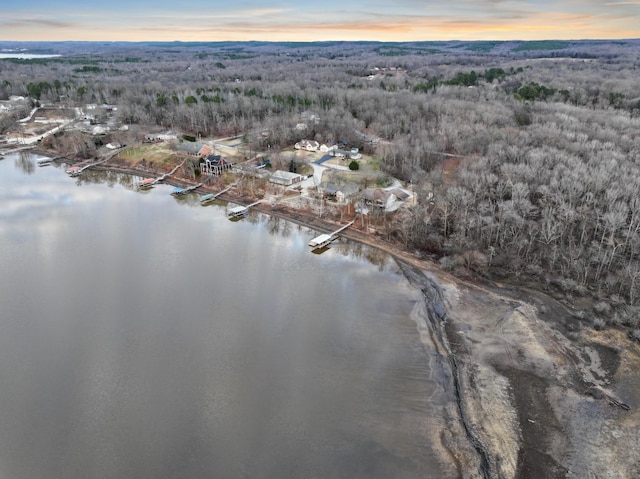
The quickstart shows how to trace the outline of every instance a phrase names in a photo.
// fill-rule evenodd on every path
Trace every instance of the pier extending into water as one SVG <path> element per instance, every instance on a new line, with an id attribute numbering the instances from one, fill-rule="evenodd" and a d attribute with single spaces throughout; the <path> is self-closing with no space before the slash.
<path id="1" fill-rule="evenodd" d="M 192 191 L 193 191 L 202 186 L 203 186 L 203 183 L 199 183 L 196 185 L 191 186 L 184 188 L 180 187 L 176 187 L 172 192 L 171 195 L 174 196 L 180 196 L 185 195 Z"/>
<path id="2" fill-rule="evenodd" d="M 314 250 L 323 248 L 327 246 L 338 237 L 339 233 L 346 229 L 355 223 L 355 219 L 347 224 L 341 227 L 332 233 L 319 235 L 311 240 L 308 245 Z"/>
<path id="3" fill-rule="evenodd" d="M 36 147 L 33 145 L 27 145 L 25 146 L 21 146 L 6 150 L 0 150 L 0 158 L 6 155 L 17 153 L 24 151 L 30 150 Z"/>
<path id="4" fill-rule="evenodd" d="M 108 157 L 93 163 L 88 164 L 83 166 L 73 166 L 69 168 L 66 170 L 67 174 L 68 174 L 73 177 L 77 176 L 87 169 L 98 165 L 107 162 L 112 157 Z"/>
<path id="5" fill-rule="evenodd" d="M 226 188 L 216 193 L 212 193 L 204 195 L 201 196 L 200 201 L 201 204 L 206 204 L 213 201 L 221 195 L 236 186 L 235 182 Z"/>
<path id="6" fill-rule="evenodd" d="M 245 216 L 250 208 L 262 202 L 262 199 L 252 203 L 246 206 L 241 206 L 234 207 L 228 210 L 228 215 L 230 219 L 236 218 L 240 218 Z"/>
<path id="7" fill-rule="evenodd" d="M 154 186 L 154 185 L 163 181 L 170 176 L 172 176 L 179 168 L 183 166 L 186 161 L 186 159 L 181 162 L 181 163 L 174 167 L 171 171 L 160 176 L 156 178 L 151 182 L 149 182 L 148 187 Z"/>
<path id="8" fill-rule="evenodd" d="M 179 164 L 174 167 L 171 171 L 160 176 L 156 178 L 146 178 L 138 182 L 138 187 L 142 189 L 148 189 L 153 187 L 157 184 L 163 182 L 167 178 L 171 176 L 182 166 L 183 166 L 186 161 L 186 159 Z"/>

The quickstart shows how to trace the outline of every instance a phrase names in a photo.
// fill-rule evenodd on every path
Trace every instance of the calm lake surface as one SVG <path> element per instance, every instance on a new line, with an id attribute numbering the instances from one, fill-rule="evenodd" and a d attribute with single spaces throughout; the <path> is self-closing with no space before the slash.
<path id="1" fill-rule="evenodd" d="M 22 53 L 18 53 L 12 52 L 10 53 L 0 53 L 0 59 L 29 59 L 52 58 L 59 57 L 62 55 L 54 54 L 40 54 Z"/>
<path id="2" fill-rule="evenodd" d="M 169 196 L 173 187 L 161 185 L 147 192 L 136 191 L 130 176 L 88 171 L 79 178 L 68 178 L 62 166 L 36 167 L 36 157 L 27 154 L 0 159 L 0 477 L 5 478 L 425 478 L 444 477 L 432 450 L 429 425 L 441 392 L 431 377 L 429 348 L 422 344 L 411 313 L 420 297 L 385 254 L 350 243 L 337 243 L 320 256 L 310 253 L 306 243 L 318 233 L 256 212 L 236 223 L 226 219 L 225 203 L 203 207 L 195 194 L 182 201 Z"/>

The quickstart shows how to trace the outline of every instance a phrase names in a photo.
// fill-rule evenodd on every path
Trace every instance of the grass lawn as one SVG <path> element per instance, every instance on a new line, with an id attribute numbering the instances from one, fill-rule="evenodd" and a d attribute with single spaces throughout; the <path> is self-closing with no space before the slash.
<path id="1" fill-rule="evenodd" d="M 132 163 L 138 163 L 144 160 L 149 163 L 152 162 L 158 164 L 175 164 L 178 160 L 178 154 L 163 143 L 155 143 L 153 144 L 143 144 L 125 148 L 119 155 L 122 158 Z"/>

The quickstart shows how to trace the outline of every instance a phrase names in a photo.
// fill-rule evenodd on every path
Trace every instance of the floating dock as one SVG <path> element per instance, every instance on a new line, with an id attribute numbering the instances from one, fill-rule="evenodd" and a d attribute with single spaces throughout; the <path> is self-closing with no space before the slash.
<path id="1" fill-rule="evenodd" d="M 203 183 L 198 183 L 200 184 L 195 185 L 185 188 L 179 187 L 175 187 L 171 194 L 173 196 L 180 196 L 185 195 L 192 191 L 193 191 L 202 186 L 203 186 Z"/>
<path id="2" fill-rule="evenodd" d="M 246 216 L 247 213 L 250 208 L 260 203 L 263 200 L 259 200 L 246 206 L 239 206 L 231 208 L 228 210 L 228 214 L 229 218 L 233 219 L 234 218 L 240 218 Z"/>
<path id="3" fill-rule="evenodd" d="M 321 249 L 326 247 L 333 241 L 337 238 L 340 232 L 341 232 L 356 222 L 354 220 L 335 231 L 331 233 L 327 234 L 322 234 L 314 238 L 307 244 L 311 247 L 312 251 Z"/>
<path id="4" fill-rule="evenodd" d="M 217 197 L 233 188 L 235 185 L 235 183 L 230 185 L 226 188 L 217 193 L 206 194 L 201 196 L 200 201 L 201 204 L 205 204 L 215 200 Z"/>
<path id="5" fill-rule="evenodd" d="M 318 249 L 322 248 L 326 246 L 336 238 L 331 234 L 322 234 L 311 240 L 308 245 L 314 249 Z"/>
<path id="6" fill-rule="evenodd" d="M 152 178 L 146 178 L 142 180 L 140 180 L 137 184 L 138 188 L 145 189 L 151 188 L 155 185 L 156 179 Z"/>
<path id="7" fill-rule="evenodd" d="M 87 169 L 98 165 L 104 163 L 110 159 L 112 155 L 109 157 L 93 163 L 91 163 L 81 167 L 79 166 L 73 166 L 69 168 L 66 170 L 67 174 L 68 174 L 73 177 L 77 176 L 85 170 Z"/>

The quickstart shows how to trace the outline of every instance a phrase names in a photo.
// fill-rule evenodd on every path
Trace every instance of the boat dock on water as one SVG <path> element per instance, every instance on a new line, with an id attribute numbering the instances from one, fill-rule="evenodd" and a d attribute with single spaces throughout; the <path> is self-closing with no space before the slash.
<path id="1" fill-rule="evenodd" d="M 156 178 L 146 178 L 138 182 L 138 187 L 144 189 L 148 189 L 153 187 L 157 184 L 163 182 L 167 178 L 172 175 L 183 165 L 186 160 L 175 167 L 169 172 L 162 175 Z"/>
<path id="2" fill-rule="evenodd" d="M 314 238 L 310 241 L 308 245 L 313 249 L 318 249 L 322 248 L 326 246 L 335 239 L 332 234 L 323 234 Z"/>
<path id="3" fill-rule="evenodd" d="M 231 218 L 240 218 L 246 216 L 248 210 L 246 207 L 242 206 L 239 206 L 231 208 L 228 211 L 228 216 Z"/>
<path id="4" fill-rule="evenodd" d="M 138 188 L 143 189 L 147 189 L 151 188 L 155 185 L 156 179 L 152 178 L 144 178 L 137 183 Z"/>
<path id="5" fill-rule="evenodd" d="M 241 218 L 247 215 L 249 209 L 254 206 L 260 203 L 263 200 L 259 200 L 246 206 L 238 206 L 228 209 L 228 217 L 231 219 L 236 219 Z"/>
<path id="6" fill-rule="evenodd" d="M 93 163 L 87 164 L 81 167 L 79 166 L 73 166 L 69 168 L 66 170 L 67 174 L 68 174 L 73 177 L 77 176 L 85 170 L 98 165 L 104 163 L 110 159 L 112 157 L 108 157 Z"/>
<path id="7" fill-rule="evenodd" d="M 230 185 L 226 188 L 217 193 L 213 194 L 213 193 L 202 195 L 200 198 L 200 203 L 202 204 L 206 204 L 210 202 L 215 200 L 217 197 L 235 187 L 235 183 Z"/>
<path id="8" fill-rule="evenodd" d="M 200 202 L 201 204 L 205 204 L 214 200 L 215 199 L 215 195 L 211 193 L 210 194 L 206 194 L 201 196 L 200 198 Z"/>
<path id="9" fill-rule="evenodd" d="M 312 239 L 308 244 L 311 247 L 312 251 L 318 250 L 326 247 L 333 241 L 337 238 L 340 232 L 341 232 L 355 223 L 355 220 L 341 227 L 337 230 L 331 233 L 327 234 L 322 234 Z"/>
<path id="10" fill-rule="evenodd" d="M 200 187 L 203 186 L 203 183 L 198 183 L 200 184 L 195 185 L 185 188 L 179 187 L 175 187 L 171 194 L 171 195 L 175 197 L 184 195 L 190 192 L 195 190 Z"/>

